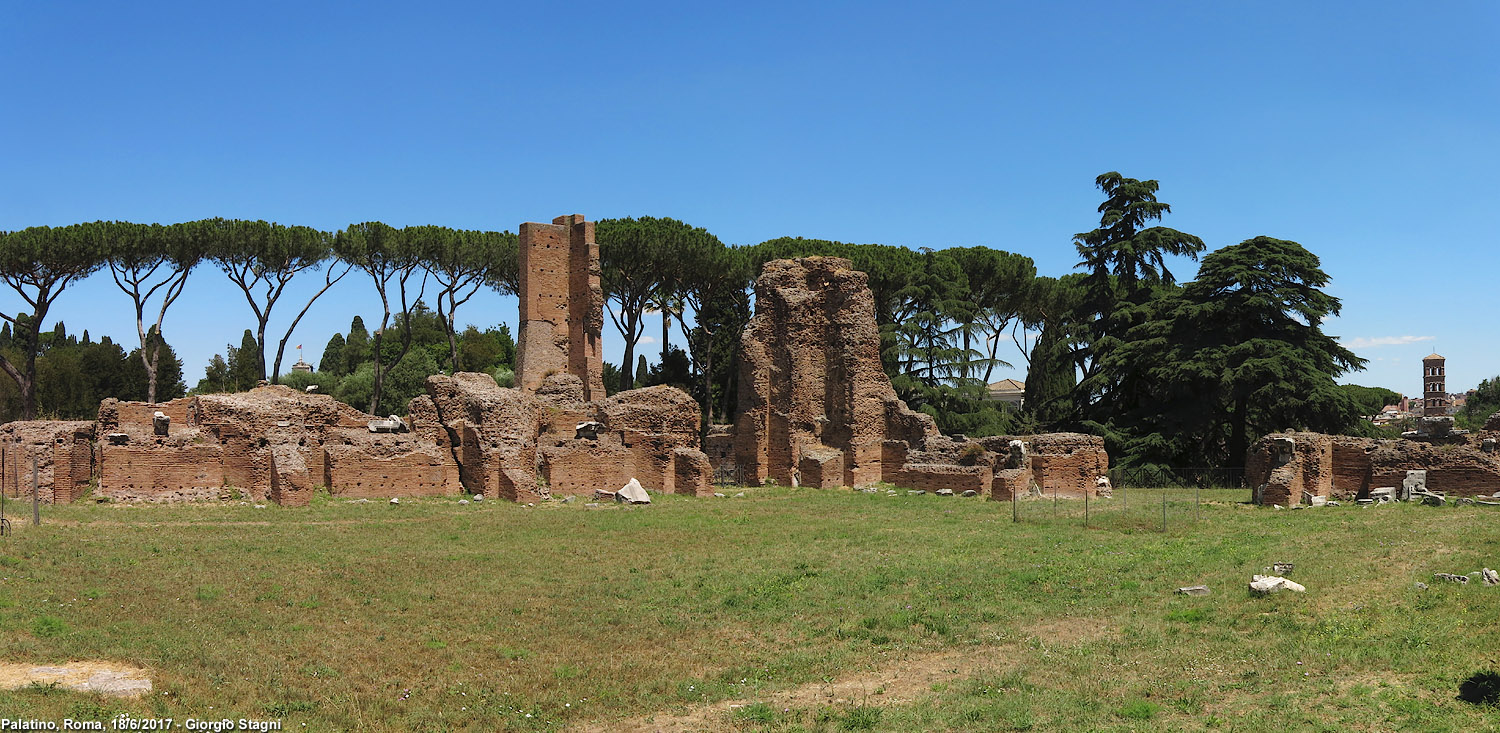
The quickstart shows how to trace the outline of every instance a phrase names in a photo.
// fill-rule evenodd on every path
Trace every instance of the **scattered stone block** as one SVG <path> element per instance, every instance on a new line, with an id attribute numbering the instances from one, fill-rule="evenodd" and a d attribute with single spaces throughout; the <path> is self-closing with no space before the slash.
<path id="1" fill-rule="evenodd" d="M 945 489 L 937 489 L 934 493 L 938 496 L 944 496 L 949 497 L 954 496 L 954 491 L 951 489 Z"/>
<path id="2" fill-rule="evenodd" d="M 1193 585 L 1195 586 L 1179 587 L 1176 592 L 1179 594 L 1190 596 L 1209 596 L 1211 592 L 1208 586 L 1204 585 Z"/>
<path id="3" fill-rule="evenodd" d="M 1487 567 L 1482 569 L 1482 579 L 1486 585 L 1500 585 L 1500 573 Z"/>
<path id="4" fill-rule="evenodd" d="M 1282 577 L 1258 575 L 1253 575 L 1249 587 L 1250 591 L 1260 594 L 1271 594 L 1286 590 L 1301 593 L 1306 591 L 1304 586 Z"/>
<path id="5" fill-rule="evenodd" d="M 627 484 L 615 493 L 615 497 L 616 501 L 632 504 L 650 504 L 651 500 L 647 492 L 634 477 Z"/>
<path id="6" fill-rule="evenodd" d="M 973 497 L 978 495 L 980 493 L 976 490 L 970 489 L 962 492 L 961 496 L 966 497 Z"/>
<path id="7" fill-rule="evenodd" d="M 1278 576 L 1285 576 L 1291 574 L 1295 568 L 1294 563 L 1288 562 L 1275 562 L 1270 568 L 1271 572 Z"/>
<path id="8" fill-rule="evenodd" d="M 1427 590 L 1429 585 L 1419 581 L 1414 583 L 1414 588 L 1420 591 Z"/>
<path id="9" fill-rule="evenodd" d="M 1441 580 L 1454 583 L 1465 584 L 1469 583 L 1469 577 L 1466 575 L 1458 575 L 1447 573 L 1434 573 L 1434 580 Z"/>

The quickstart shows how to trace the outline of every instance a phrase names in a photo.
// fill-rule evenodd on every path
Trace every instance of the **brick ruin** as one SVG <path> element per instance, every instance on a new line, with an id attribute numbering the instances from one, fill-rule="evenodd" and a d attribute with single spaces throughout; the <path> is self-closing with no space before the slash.
<path id="1" fill-rule="evenodd" d="M 914 489 L 972 491 L 1002 499 L 1043 490 L 1063 496 L 1080 496 L 1097 490 L 1097 477 L 1107 474 L 1108 460 L 1101 437 L 1072 434 L 971 439 L 942 436 L 930 416 L 909 409 L 896 394 L 880 362 L 880 338 L 866 276 L 844 258 L 812 257 L 768 262 L 755 285 L 756 311 L 741 337 L 739 409 L 733 428 L 716 427 L 705 446 L 719 470 L 733 471 L 747 484 L 772 480 L 782 484 L 823 487 L 864 487 L 881 481 Z M 1012 460 L 1012 443 L 1021 443 L 1020 454 Z"/>
<path id="2" fill-rule="evenodd" d="M 326 395 L 264 385 L 245 393 L 197 395 L 159 404 L 104 400 L 95 422 L 16 421 L 0 426 L 0 486 L 10 496 L 30 495 L 30 460 L 38 458 L 41 501 L 72 502 L 97 478 L 96 496 L 120 501 L 175 501 L 245 499 L 297 506 L 307 504 L 319 486 L 340 498 L 386 498 L 483 493 L 524 503 L 621 487 L 634 477 L 649 491 L 711 495 L 711 465 L 699 448 L 699 408 L 688 394 L 672 387 L 653 387 L 604 397 L 600 337 L 603 301 L 593 223 L 573 214 L 548 223 L 520 225 L 521 288 L 517 388 L 501 388 L 486 374 L 433 375 L 426 382 L 427 393 L 410 401 L 406 419 L 385 419 L 361 412 Z"/>
<path id="3" fill-rule="evenodd" d="M 1477 434 L 1424 437 L 1413 439 L 1376 439 L 1308 433 L 1270 434 L 1253 446 L 1247 459 L 1246 479 L 1253 491 L 1252 499 L 1258 503 L 1296 506 L 1315 497 L 1338 499 L 1368 498 L 1374 489 L 1402 487 L 1408 471 L 1425 471 L 1426 489 L 1458 497 L 1487 496 L 1500 491 L 1500 452 L 1495 447 L 1500 438 L 1500 415 L 1492 416 L 1483 431 Z"/>
<path id="4" fill-rule="evenodd" d="M 382 419 L 318 394 L 265 385 L 245 393 L 196 395 L 157 405 L 106 399 L 95 422 L 18 422 L 0 426 L 0 486 L 11 496 L 26 493 L 28 480 L 14 471 L 38 457 L 44 501 L 73 501 L 97 478 L 97 496 L 128 501 L 249 499 L 304 506 L 320 487 L 339 498 L 381 498 L 479 493 L 524 503 L 621 487 L 634 477 L 649 491 L 710 496 L 715 469 L 735 471 L 747 483 L 862 487 L 879 482 L 926 490 L 972 491 L 999 499 L 1040 494 L 1078 497 L 1092 491 L 1109 466 L 1101 438 L 1077 434 L 968 438 L 941 436 L 930 416 L 911 410 L 898 398 L 880 363 L 878 330 L 866 276 L 845 259 L 817 257 L 769 262 L 755 285 L 757 311 L 741 337 L 740 412 L 734 426 L 714 426 L 700 451 L 700 406 L 683 390 L 661 386 L 604 396 L 600 332 L 604 306 L 593 223 L 575 215 L 520 226 L 520 323 L 515 388 L 500 388 L 488 374 L 431 375 L 403 419 Z"/>
<path id="5" fill-rule="evenodd" d="M 0 425 L 0 490 L 8 497 L 30 497 L 32 493 L 34 458 L 37 491 L 41 501 L 67 503 L 82 495 L 89 488 L 94 464 L 94 424 L 87 421 L 18 421 Z"/>
<path id="6" fill-rule="evenodd" d="M 516 381 L 522 390 L 537 391 L 550 374 L 567 373 L 580 378 L 584 401 L 604 398 L 601 339 L 604 297 L 600 282 L 598 246 L 594 237 L 595 224 L 576 214 L 555 218 L 551 224 L 523 223 L 519 229 L 519 320 Z"/>

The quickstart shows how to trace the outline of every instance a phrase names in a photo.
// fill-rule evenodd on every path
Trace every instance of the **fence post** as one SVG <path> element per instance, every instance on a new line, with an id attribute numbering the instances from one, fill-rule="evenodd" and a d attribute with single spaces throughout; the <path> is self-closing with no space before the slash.
<path id="1" fill-rule="evenodd" d="M 40 525 L 39 510 L 39 477 L 38 456 L 33 454 L 32 458 L 33 488 L 33 525 Z"/>

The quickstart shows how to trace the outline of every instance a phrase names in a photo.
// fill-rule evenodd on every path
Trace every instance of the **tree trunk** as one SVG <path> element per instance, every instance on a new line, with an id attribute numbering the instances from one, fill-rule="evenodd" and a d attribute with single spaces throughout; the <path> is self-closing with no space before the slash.
<path id="1" fill-rule="evenodd" d="M 704 366 L 703 383 L 704 388 L 703 409 L 703 419 L 700 429 L 700 447 L 707 437 L 709 427 L 713 419 L 712 368 L 713 362 L 712 335 L 704 328 L 704 333 L 707 344 Z"/>
<path id="2" fill-rule="evenodd" d="M 156 404 L 158 364 L 159 362 L 160 344 L 155 344 L 152 349 L 151 357 L 148 362 L 144 348 L 142 351 L 142 359 L 148 378 L 147 390 L 148 404 Z"/>
<path id="3" fill-rule="evenodd" d="M 267 380 L 265 337 L 265 332 L 269 314 L 269 308 L 265 316 L 259 320 L 256 336 L 257 348 L 259 352 L 258 356 L 259 366 L 259 380 Z"/>
<path id="4" fill-rule="evenodd" d="M 670 316 L 665 299 L 661 304 L 661 314 L 662 322 L 661 329 L 662 333 L 661 344 L 661 362 L 664 368 L 669 348 L 669 328 Z"/>
<path id="5" fill-rule="evenodd" d="M 624 352 L 619 373 L 620 378 L 619 391 L 627 391 L 634 388 L 634 348 L 641 316 L 638 310 L 632 309 L 625 312 L 626 330 Z"/>
<path id="6" fill-rule="evenodd" d="M 1240 395 L 1235 398 L 1235 411 L 1231 419 L 1231 432 L 1229 440 L 1227 460 L 1233 465 L 1244 466 L 1248 451 L 1247 418 L 1246 414 L 1248 399 L 1245 395 Z"/>
<path id="7" fill-rule="evenodd" d="M 22 419 L 35 419 L 36 413 L 34 379 L 30 378 L 19 370 L 4 356 L 0 354 L 0 369 L 10 376 L 16 384 L 22 400 Z M 29 371 L 34 373 L 34 365 Z"/>
<path id="8" fill-rule="evenodd" d="M 374 370 L 374 377 L 370 407 L 370 414 L 379 416 L 380 400 L 383 383 L 383 377 L 381 344 L 389 319 L 388 309 L 382 321 L 381 329 L 374 334 L 373 342 Z"/>

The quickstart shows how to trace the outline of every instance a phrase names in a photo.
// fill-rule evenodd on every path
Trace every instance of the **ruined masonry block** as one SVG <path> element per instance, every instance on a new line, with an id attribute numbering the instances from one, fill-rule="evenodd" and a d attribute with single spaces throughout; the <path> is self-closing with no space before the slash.
<path id="1" fill-rule="evenodd" d="M 571 373 L 584 383 L 584 400 L 604 399 L 601 332 L 604 297 L 600 282 L 598 246 L 594 238 L 594 225 L 579 214 L 555 218 L 551 224 L 524 222 L 519 229 L 520 312 L 516 373 L 517 386 L 524 391 L 535 392 L 550 373 Z"/>

